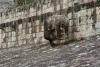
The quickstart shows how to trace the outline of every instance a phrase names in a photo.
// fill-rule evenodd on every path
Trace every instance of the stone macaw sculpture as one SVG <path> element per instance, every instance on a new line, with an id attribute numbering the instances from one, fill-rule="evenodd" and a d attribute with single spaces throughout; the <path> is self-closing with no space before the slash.
<path id="1" fill-rule="evenodd" d="M 50 17 L 45 20 L 44 25 L 44 35 L 45 39 L 49 40 L 51 45 L 54 46 L 60 44 L 65 43 L 66 36 L 67 38 L 68 36 L 68 28 L 69 24 L 67 20 L 66 16 L 62 15 L 54 15 Z"/>

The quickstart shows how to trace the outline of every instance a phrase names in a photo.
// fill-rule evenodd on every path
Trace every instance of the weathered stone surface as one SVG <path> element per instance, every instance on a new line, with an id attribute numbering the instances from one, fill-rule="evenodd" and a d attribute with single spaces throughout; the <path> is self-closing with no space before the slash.
<path id="1" fill-rule="evenodd" d="M 44 26 L 44 37 L 48 40 L 49 40 L 51 44 L 56 44 L 56 43 L 52 41 L 60 40 L 58 41 L 65 39 L 63 38 L 67 37 L 68 32 L 68 28 L 69 24 L 68 24 L 66 16 L 60 15 L 54 15 L 52 16 L 45 21 Z"/>
<path id="2" fill-rule="evenodd" d="M 19 67 L 17 66 L 22 67 L 99 67 L 100 65 L 100 59 L 99 61 L 100 57 L 100 35 L 95 36 L 88 39 L 90 40 L 83 40 L 79 42 L 75 42 L 67 45 L 55 47 L 55 48 L 50 47 L 49 43 L 44 46 L 40 46 L 40 48 L 38 45 L 38 48 L 34 48 L 34 45 L 29 46 L 29 45 L 13 48 L 5 49 L 1 49 L 0 52 L 0 67 Z"/>

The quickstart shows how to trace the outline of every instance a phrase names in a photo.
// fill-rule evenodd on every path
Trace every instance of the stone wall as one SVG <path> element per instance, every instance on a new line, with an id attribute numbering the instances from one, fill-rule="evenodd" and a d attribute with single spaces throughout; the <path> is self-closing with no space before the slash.
<path id="1" fill-rule="evenodd" d="M 5 17 L 0 17 L 0 19 L 3 19 L 0 21 L 1 24 L 6 24 L 6 23 L 9 23 L 8 21 L 12 22 L 12 21 L 15 22 L 15 26 L 9 24 L 7 27 L 3 27 L 0 29 L 0 48 L 8 48 L 8 47 L 21 46 L 21 45 L 35 45 L 35 46 L 40 46 L 38 44 L 42 44 L 43 43 L 49 42 L 46 40 L 44 39 L 44 23 L 43 22 L 41 22 L 41 20 L 38 19 L 38 20 L 35 20 L 35 21 L 29 21 L 29 19 L 27 18 L 32 17 L 37 14 L 36 13 L 31 13 L 27 15 L 30 15 L 30 16 L 25 16 L 24 10 L 23 12 L 16 12 L 16 13 L 14 13 L 14 16 L 16 16 L 14 18 L 11 18 L 10 19 L 8 18 L 8 19 L 6 19 L 7 21 L 5 21 L 5 19 L 2 18 L 5 18 Z M 95 30 L 94 31 L 93 24 L 94 24 L 95 20 L 93 19 L 94 18 L 93 15 L 95 8 L 89 8 L 89 9 L 82 8 L 78 11 L 77 12 L 74 12 L 74 10 L 72 12 L 69 12 L 68 14 L 66 13 L 67 11 L 63 12 L 67 14 L 63 14 L 66 15 L 66 17 L 68 19 L 69 25 L 68 25 L 69 27 L 68 27 L 68 38 L 69 40 L 75 39 L 75 40 L 79 40 L 83 38 L 88 37 L 93 35 L 95 35 Z M 80 0 L 80 1 L 76 0 L 73 2 L 71 0 L 63 0 L 64 3 L 63 3 L 63 9 L 65 9 L 66 8 L 66 10 L 67 10 L 67 8 L 72 7 L 73 6 L 73 4 L 78 3 L 81 4 L 83 0 Z M 48 8 L 48 9 L 43 9 L 43 13 L 49 13 L 50 12 L 54 13 L 54 10 L 52 9 L 55 7 L 52 8 L 51 6 L 48 7 L 45 4 L 43 8 L 45 8 L 45 6 L 46 6 L 46 8 Z M 38 15 L 41 16 L 42 12 L 40 11 L 37 12 Z M 16 20 L 22 19 L 21 23 L 19 23 L 19 21 Z M 87 3 L 88 2 L 88 0 L 84 0 L 85 3 Z M 34 9 L 31 10 L 31 8 L 30 8 L 30 12 L 33 10 L 33 12 L 34 12 Z M 13 15 L 11 14 L 8 16 L 13 17 Z M 60 10 L 60 8 L 58 9 L 58 7 L 59 5 L 56 7 L 58 10 Z M 22 15 L 24 18 L 21 18 Z M 50 10 L 49 10 L 49 7 L 50 7 Z M 91 0 L 89 0 L 90 2 Z M 98 12 L 96 12 L 98 14 Z M 96 1 L 96 0 L 93 0 Z M 57 14 L 59 14 L 57 13 Z M 15 15 L 15 14 L 17 14 Z M 19 14 L 21 14 L 19 15 Z M 16 19 L 16 18 L 18 18 Z M 98 9 L 97 9 L 98 10 Z M 58 11 L 59 12 L 59 11 Z M 27 14 L 27 13 L 26 13 Z M 10 15 L 11 15 L 11 16 Z M 15 18 L 15 19 L 14 19 Z M 45 19 L 45 18 L 44 19 Z M 10 26 L 9 25 L 10 25 Z M 14 28 L 15 27 L 15 28 Z"/>
<path id="2" fill-rule="evenodd" d="M 15 29 L 13 25 L 8 26 L 6 27 L 2 27 L 4 28 L 0 29 L 0 48 L 5 48 L 19 46 L 26 45 L 30 45 L 39 46 L 40 44 L 47 43 L 48 41 L 44 39 L 44 23 L 40 21 L 42 20 L 37 19 L 39 20 L 31 21 L 29 23 L 29 19 L 24 19 L 20 22 L 22 23 L 18 23 L 21 21 L 17 21 L 13 24 L 15 24 Z M 93 26 L 94 20 L 92 15 L 93 15 L 94 8 L 90 9 L 85 9 L 85 10 L 83 9 L 80 11 L 74 13 L 70 12 L 66 17 L 68 20 L 69 25 L 67 26 L 69 26 L 68 29 L 68 39 L 69 41 L 74 39 L 75 40 L 79 40 L 83 38 L 95 35 L 95 29 L 94 31 Z"/>
<path id="3" fill-rule="evenodd" d="M 5 27 L 2 29 L 0 29 L 0 48 L 6 48 L 20 46 L 25 45 L 29 45 L 40 46 L 41 43 L 41 45 L 47 43 L 48 41 L 44 39 L 44 34 L 43 30 L 44 32 L 44 27 L 42 23 L 41 25 L 39 20 L 32 22 L 34 23 L 28 22 L 27 22 L 23 20 L 23 21 L 20 25 L 19 23 L 17 27 L 16 25 L 16 29 L 13 29 L 10 25 L 9 27 Z"/>
<path id="4" fill-rule="evenodd" d="M 72 13 L 69 13 L 68 16 L 69 22 L 69 26 L 70 30 L 69 33 L 73 31 L 70 29 L 72 28 L 76 28 L 74 30 L 74 35 L 75 37 L 73 38 L 78 39 L 91 36 L 95 35 L 95 30 L 93 29 L 93 25 L 94 21 L 93 16 L 92 17 L 94 9 L 93 8 L 91 9 L 87 9 L 79 11 L 73 14 L 72 16 Z M 70 37 L 72 34 L 69 34 Z M 74 15 L 73 19 L 72 17 Z M 70 27 L 71 27 L 71 28 L 70 28 Z"/>

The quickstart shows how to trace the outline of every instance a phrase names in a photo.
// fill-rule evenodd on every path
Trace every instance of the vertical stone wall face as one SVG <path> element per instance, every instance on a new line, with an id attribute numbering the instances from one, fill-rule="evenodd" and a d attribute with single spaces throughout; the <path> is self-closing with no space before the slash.
<path id="1" fill-rule="evenodd" d="M 4 48 L 11 47 L 16 45 L 16 32 L 15 31 L 11 31 L 13 30 L 9 27 L 5 27 L 4 29 L 0 29 L 0 48 Z"/>
<path id="2" fill-rule="evenodd" d="M 13 29 L 10 25 L 9 27 L 5 27 L 2 29 L 0 29 L 0 48 L 6 48 L 18 46 L 27 45 L 33 45 L 36 46 L 34 47 L 39 46 L 43 44 L 48 43 L 48 42 L 44 37 L 44 25 L 40 20 L 36 20 L 32 22 L 30 22 L 26 20 L 22 20 L 22 23 L 17 25 L 16 29 Z M 69 13 L 67 17 L 66 17 L 68 20 L 69 25 L 67 26 L 69 26 L 68 29 L 68 41 L 75 39 L 73 40 L 79 40 L 83 38 L 91 36 L 95 34 L 95 31 L 92 26 L 93 22 L 92 16 L 93 10 L 94 9 L 88 9 L 86 10 L 82 10 L 75 13 L 74 14 L 74 18 L 72 18 L 72 13 Z M 15 30 L 18 29 L 17 31 Z"/>
<path id="3" fill-rule="evenodd" d="M 28 21 L 27 17 L 26 19 L 22 19 L 22 23 L 18 24 L 17 23 L 15 20 L 14 22 L 16 22 L 16 24 L 17 24 L 15 29 L 14 30 L 12 26 L 4 27 L 2 28 L 4 29 L 0 29 L 0 48 L 5 48 L 17 46 L 28 45 L 40 46 L 38 45 L 46 43 L 49 41 L 45 40 L 44 35 L 44 23 L 41 22 L 40 19 L 33 21 Z M 71 12 L 65 15 L 67 15 L 66 17 L 68 20 L 69 25 L 68 26 L 68 40 L 73 40 L 71 39 L 79 40 L 83 38 L 91 36 L 95 34 L 95 30 L 93 29 L 93 25 L 94 21 L 93 16 L 94 8 L 87 9 L 83 8 L 81 8 L 80 11 L 74 12 L 74 10 Z M 74 0 L 72 3 L 72 0 L 63 0 L 62 7 L 61 5 L 55 5 L 58 7 L 56 7 L 57 9 L 55 10 L 59 10 L 60 8 L 60 6 L 64 9 L 66 9 L 70 7 L 72 7 L 76 4 L 78 3 L 79 4 L 88 3 L 90 1 L 91 3 L 91 0 Z M 24 15 L 22 14 L 26 15 L 27 14 L 27 10 L 26 13 L 26 14 L 23 11 L 21 15 Z M 37 11 L 40 13 L 36 13 L 40 15 L 42 14 L 39 14 L 43 12 Z M 53 10 L 50 12 L 54 12 L 54 10 Z M 45 9 L 47 10 L 48 13 L 49 11 L 49 10 Z M 46 6 L 45 4 L 43 8 Z M 96 12 L 97 14 L 99 13 L 97 12 Z M 64 13 L 66 13 L 65 11 Z M 16 16 L 17 18 L 17 15 Z M 18 16 L 19 18 L 19 15 Z"/>
<path id="4" fill-rule="evenodd" d="M 43 32 L 44 28 L 43 30 L 43 25 L 44 24 L 40 25 L 40 21 L 38 20 L 34 21 L 32 24 L 32 22 L 28 22 L 24 23 L 24 22 L 18 26 L 19 29 L 18 30 L 19 34 L 17 35 L 19 36 L 18 39 L 19 43 L 18 41 L 20 47 L 21 44 L 22 45 L 30 45 L 39 46 L 39 45 L 47 42 L 45 42 L 46 40 L 44 38 L 44 30 Z"/>
<path id="5" fill-rule="evenodd" d="M 33 23 L 31 22 L 26 22 L 26 24 L 23 20 L 22 24 L 18 24 L 18 27 L 15 29 L 18 29 L 18 31 L 12 29 L 12 27 L 5 27 L 4 29 L 0 29 L 0 48 L 6 48 L 19 46 L 26 45 L 32 45 L 36 47 L 37 46 L 39 46 L 43 44 L 48 43 L 48 41 L 44 39 L 44 27 L 42 23 L 40 26 L 40 21 L 38 20 L 34 21 Z"/>
<path id="6" fill-rule="evenodd" d="M 92 14 L 93 16 L 93 10 L 95 9 L 85 9 L 87 10 L 82 10 L 75 13 L 74 14 L 74 20 L 72 17 L 72 13 L 69 13 L 68 16 L 69 21 L 68 19 L 69 23 L 69 33 L 71 32 L 75 32 L 74 33 L 75 38 L 74 36 L 75 39 L 80 39 L 85 37 L 89 37 L 90 36 L 95 35 L 95 29 L 94 31 L 93 26 L 94 20 L 91 18 L 93 18 Z M 70 37 L 72 34 L 69 34 Z M 70 30 L 73 29 L 75 30 Z M 73 21 L 74 21 L 74 22 L 73 23 Z"/>

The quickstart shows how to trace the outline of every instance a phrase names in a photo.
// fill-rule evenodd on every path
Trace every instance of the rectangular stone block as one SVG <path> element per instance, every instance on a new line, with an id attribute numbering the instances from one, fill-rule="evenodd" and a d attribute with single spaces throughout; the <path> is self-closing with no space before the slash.
<path id="1" fill-rule="evenodd" d="M 8 42 L 7 48 L 8 48 L 13 46 L 12 42 Z"/>
<path id="2" fill-rule="evenodd" d="M 39 30 L 39 26 L 36 26 L 36 31 L 38 34 Z"/>
<path id="3" fill-rule="evenodd" d="M 1 28 L 0 30 L 0 34 L 3 32 Z"/>
<path id="4" fill-rule="evenodd" d="M 32 35 L 34 39 L 36 37 L 36 33 L 34 33 Z"/>
<path id="5" fill-rule="evenodd" d="M 6 43 L 2 43 L 1 47 L 4 48 L 6 48 Z"/>
<path id="6" fill-rule="evenodd" d="M 24 43 L 22 42 L 24 41 L 20 40 L 18 41 L 19 45 L 22 45 Z"/>
<path id="7" fill-rule="evenodd" d="M 43 33 L 41 32 L 37 33 L 36 34 L 37 39 L 38 38 L 43 36 Z"/>
<path id="8" fill-rule="evenodd" d="M 26 39 L 30 39 L 31 38 L 31 34 L 27 34 L 26 37 Z"/>
<path id="9" fill-rule="evenodd" d="M 41 28 L 41 32 L 45 31 L 44 30 L 44 26 L 42 24 Z"/>
<path id="10" fill-rule="evenodd" d="M 38 20 L 36 20 L 35 23 L 36 26 L 40 24 L 40 21 Z"/>
<path id="11" fill-rule="evenodd" d="M 21 23 L 18 27 L 18 30 L 21 30 L 22 29 L 22 25 Z"/>
<path id="12" fill-rule="evenodd" d="M 12 37 L 15 36 L 16 36 L 16 32 L 12 31 Z"/>
<path id="13" fill-rule="evenodd" d="M 28 22 L 27 25 L 28 28 L 32 27 L 31 26 L 31 22 Z"/>
<path id="14" fill-rule="evenodd" d="M 26 33 L 25 29 L 22 29 L 22 33 L 20 34 L 26 34 Z"/>
<path id="15" fill-rule="evenodd" d="M 16 37 L 12 37 L 12 41 L 16 41 Z"/>
<path id="16" fill-rule="evenodd" d="M 22 42 L 23 44 L 21 45 L 26 45 L 26 39 L 23 39 Z"/>
<path id="17" fill-rule="evenodd" d="M 21 36 L 18 36 L 18 40 L 21 40 Z"/>
<path id="18" fill-rule="evenodd" d="M 29 32 L 31 35 L 32 31 L 32 28 L 29 28 Z"/>
<path id="19" fill-rule="evenodd" d="M 81 32 L 74 32 L 74 35 L 76 40 L 80 40 L 82 37 Z"/>

